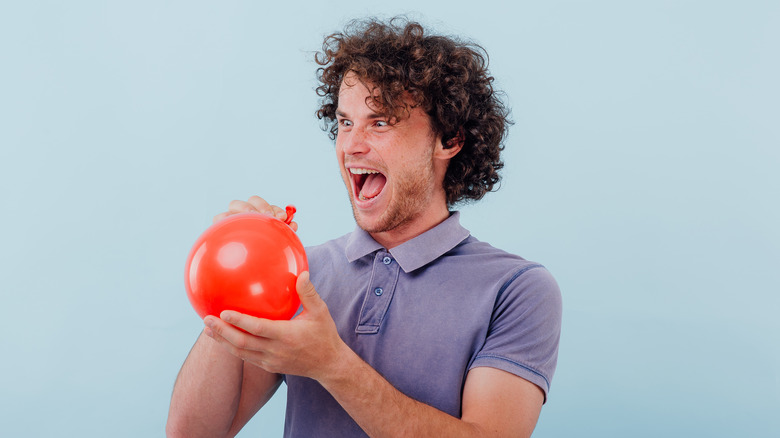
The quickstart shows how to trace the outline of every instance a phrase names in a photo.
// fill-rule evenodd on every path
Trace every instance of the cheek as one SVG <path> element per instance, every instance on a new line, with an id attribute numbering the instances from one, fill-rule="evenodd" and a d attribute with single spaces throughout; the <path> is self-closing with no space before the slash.
<path id="1" fill-rule="evenodd" d="M 335 149 L 336 158 L 340 168 L 343 168 L 345 157 L 345 153 L 344 155 L 343 150 L 337 142 Z"/>

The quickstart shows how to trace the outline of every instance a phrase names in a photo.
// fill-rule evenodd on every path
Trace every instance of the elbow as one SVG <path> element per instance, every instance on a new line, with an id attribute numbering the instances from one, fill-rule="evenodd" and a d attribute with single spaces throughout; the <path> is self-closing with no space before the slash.
<path id="1" fill-rule="evenodd" d="M 165 428 L 165 433 L 167 438 L 187 438 L 210 437 L 231 437 L 235 435 L 228 431 L 207 422 L 199 421 L 196 418 L 170 413 L 167 420 Z"/>
<path id="2" fill-rule="evenodd" d="M 165 436 L 168 438 L 182 438 L 188 436 L 186 432 L 185 425 L 181 418 L 172 414 L 169 414 L 166 424 L 165 429 Z"/>

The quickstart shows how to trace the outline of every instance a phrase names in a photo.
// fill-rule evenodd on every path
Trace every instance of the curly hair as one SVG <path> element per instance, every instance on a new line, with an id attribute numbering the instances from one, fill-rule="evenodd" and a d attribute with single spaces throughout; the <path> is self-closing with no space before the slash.
<path id="1" fill-rule="evenodd" d="M 427 34 L 419 23 L 396 17 L 385 23 L 373 18 L 349 23 L 343 32 L 334 33 L 324 39 L 322 50 L 314 56 L 319 67 L 316 74 L 321 84 L 316 90 L 321 99 L 321 105 L 315 115 L 326 124 L 323 129 L 330 131 L 330 138 L 335 140 L 337 133 L 336 113 L 341 83 L 347 73 L 352 72 L 363 82 L 374 86 L 369 100 L 387 116 L 400 118 L 413 107 L 420 106 L 430 116 L 433 131 L 441 137 L 446 148 L 453 146 L 451 139 L 463 143 L 462 150 L 451 159 L 443 182 L 449 206 L 462 202 L 480 199 L 500 181 L 499 171 L 503 166 L 500 156 L 508 127 L 512 122 L 508 119 L 509 112 L 492 86 L 493 79 L 487 68 L 488 55 L 481 46 L 455 38 Z"/>

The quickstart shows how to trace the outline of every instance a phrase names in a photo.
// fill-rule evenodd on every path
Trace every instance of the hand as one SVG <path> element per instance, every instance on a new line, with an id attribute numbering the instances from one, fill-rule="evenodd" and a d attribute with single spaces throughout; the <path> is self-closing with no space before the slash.
<path id="1" fill-rule="evenodd" d="M 251 197 L 246 201 L 234 200 L 229 203 L 228 211 L 218 214 L 213 218 L 213 222 L 215 223 L 229 216 L 234 214 L 252 212 L 264 214 L 275 217 L 283 221 L 287 219 L 287 214 L 285 209 L 275 205 L 271 205 L 261 197 L 255 195 Z M 293 230 L 297 232 L 298 224 L 293 221 L 289 225 Z"/>
<path id="2" fill-rule="evenodd" d="M 304 376 L 319 380 L 328 375 L 330 368 L 336 366 L 348 347 L 339 336 L 334 322 L 325 303 L 317 293 L 313 285 L 309 280 L 309 272 L 304 272 L 298 277 L 296 288 L 303 306 L 302 312 L 291 321 L 275 321 L 258 318 L 232 311 L 223 311 L 219 318 L 208 316 L 203 320 L 206 325 L 205 333 L 217 341 L 232 354 L 269 372 Z"/>

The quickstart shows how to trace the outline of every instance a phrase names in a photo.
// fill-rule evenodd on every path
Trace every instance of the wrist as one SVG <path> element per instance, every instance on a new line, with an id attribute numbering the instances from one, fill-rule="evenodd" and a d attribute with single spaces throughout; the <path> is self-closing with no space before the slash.
<path id="1" fill-rule="evenodd" d="M 355 373 L 364 362 L 347 344 L 341 341 L 329 359 L 324 362 L 320 375 L 314 377 L 325 389 L 329 390 L 348 381 Z"/>

